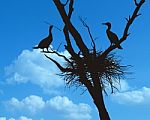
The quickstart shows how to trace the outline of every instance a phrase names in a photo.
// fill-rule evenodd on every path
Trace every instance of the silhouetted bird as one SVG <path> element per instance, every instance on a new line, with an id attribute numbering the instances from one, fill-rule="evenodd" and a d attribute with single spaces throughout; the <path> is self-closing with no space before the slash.
<path id="1" fill-rule="evenodd" d="M 52 32 L 53 25 L 52 24 L 49 28 L 49 35 L 45 38 L 42 40 L 41 41 L 38 45 L 37 47 L 33 47 L 34 49 L 38 49 L 39 48 L 43 49 L 43 52 L 45 47 L 47 50 L 48 51 L 49 46 L 51 43 L 53 39 Z"/>
<path id="2" fill-rule="evenodd" d="M 108 27 L 106 31 L 108 39 L 110 40 L 111 44 L 111 45 L 116 44 L 119 42 L 118 36 L 114 33 L 111 31 L 110 32 L 111 27 L 111 23 L 109 22 L 105 22 L 107 23 L 102 23 L 103 25 L 107 25 L 107 27 Z M 123 49 L 120 45 L 120 44 L 116 47 L 118 47 L 118 49 Z"/>

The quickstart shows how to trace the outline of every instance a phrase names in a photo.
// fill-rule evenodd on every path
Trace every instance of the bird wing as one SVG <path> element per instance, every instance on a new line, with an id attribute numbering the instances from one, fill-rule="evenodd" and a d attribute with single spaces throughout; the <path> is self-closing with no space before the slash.
<path id="1" fill-rule="evenodd" d="M 107 33 L 108 37 L 111 42 L 112 43 L 113 43 L 117 44 L 119 41 L 118 36 L 114 33 L 111 31 L 107 31 Z M 119 44 L 118 47 L 119 49 L 123 49 Z"/>
<path id="2" fill-rule="evenodd" d="M 42 40 L 40 42 L 38 46 L 40 48 L 47 48 L 48 47 L 50 43 L 48 39 L 48 37 L 47 37 Z"/>
<path id="3" fill-rule="evenodd" d="M 117 43 L 119 40 L 116 34 L 111 31 L 107 31 L 107 35 L 109 39 L 111 42 L 112 43 Z"/>

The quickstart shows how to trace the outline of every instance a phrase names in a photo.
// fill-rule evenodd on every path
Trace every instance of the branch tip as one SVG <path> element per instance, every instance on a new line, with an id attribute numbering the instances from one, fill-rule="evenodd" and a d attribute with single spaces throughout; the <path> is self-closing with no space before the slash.
<path id="1" fill-rule="evenodd" d="M 134 2 L 136 6 L 131 16 L 130 17 L 130 14 L 128 18 L 125 18 L 127 22 L 125 27 L 124 30 L 123 34 L 119 41 L 119 45 L 120 44 L 127 39 L 127 37 L 131 34 L 128 34 L 128 31 L 131 25 L 137 17 L 141 15 L 141 14 L 138 13 L 142 5 L 144 4 L 145 0 L 141 0 L 138 4 L 137 1 L 138 0 L 134 0 Z M 111 46 L 107 48 L 99 57 L 99 59 L 103 58 L 102 59 L 106 57 L 111 51 L 117 48 L 117 46 Z"/>
<path id="2" fill-rule="evenodd" d="M 134 0 L 135 5 L 138 6 L 139 4 L 138 5 L 137 0 Z"/>
<path id="3" fill-rule="evenodd" d="M 92 46 L 95 53 L 96 53 L 96 45 L 90 30 L 90 28 L 85 21 L 88 18 L 86 18 L 83 20 L 83 18 L 79 16 L 79 18 L 85 28 L 86 26 L 87 30 L 88 30 L 88 33 L 90 37 L 91 38 L 92 44 L 91 45 Z M 93 44 L 93 45 L 92 45 Z"/>
<path id="4" fill-rule="evenodd" d="M 140 16 L 141 15 L 143 14 L 137 14 L 136 17 Z"/>
<path id="5" fill-rule="evenodd" d="M 62 4 L 64 7 L 67 5 L 70 0 L 67 0 L 66 3 Z"/>
<path id="6" fill-rule="evenodd" d="M 127 18 L 125 18 L 128 23 L 129 19 Z"/>
<path id="7" fill-rule="evenodd" d="M 127 36 L 128 36 L 132 33 L 128 33 Z"/>

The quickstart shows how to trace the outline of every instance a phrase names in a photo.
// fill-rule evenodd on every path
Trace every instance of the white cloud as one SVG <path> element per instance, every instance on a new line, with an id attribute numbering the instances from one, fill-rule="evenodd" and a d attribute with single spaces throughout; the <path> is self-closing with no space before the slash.
<path id="1" fill-rule="evenodd" d="M 66 97 L 57 96 L 53 98 L 48 101 L 47 104 L 56 109 L 65 113 L 66 115 L 64 116 L 68 119 L 75 120 L 90 120 L 91 118 L 90 114 L 91 110 L 90 106 L 86 104 L 82 103 L 78 104 L 79 105 L 75 104 Z"/>
<path id="2" fill-rule="evenodd" d="M 16 120 L 13 118 L 9 118 L 11 119 L 7 119 L 10 120 Z"/>
<path id="3" fill-rule="evenodd" d="M 45 107 L 45 103 L 41 97 L 33 95 L 32 95 L 28 97 L 27 97 L 21 101 L 19 101 L 19 100 L 15 98 L 11 98 L 11 100 L 7 101 L 6 104 L 7 108 L 12 109 L 12 111 L 18 110 L 20 111 L 22 110 L 27 111 L 32 114 L 34 114 L 39 110 L 44 108 Z"/>
<path id="4" fill-rule="evenodd" d="M 113 95 L 112 98 L 112 99 L 117 101 L 118 102 L 122 104 L 149 104 L 150 102 L 149 103 L 150 99 L 150 88 L 144 87 L 140 88 L 142 89 L 134 90 L 129 90 L 124 92 L 120 92 Z"/>
<path id="5" fill-rule="evenodd" d="M 60 72 L 54 63 L 53 63 L 44 56 L 45 55 L 41 53 L 40 50 L 35 50 L 31 51 L 27 50 L 23 50 L 22 52 L 15 61 L 13 61 L 10 65 L 5 68 L 5 72 L 7 77 L 7 82 L 10 83 L 25 83 L 30 82 L 39 86 L 45 90 L 43 91 L 52 92 L 57 92 L 56 89 L 64 85 L 64 83 L 60 76 L 56 75 L 56 74 L 60 73 Z M 59 63 L 63 64 L 64 60 L 56 55 L 54 54 L 50 54 L 52 58 L 56 59 Z M 67 56 L 69 56 L 69 55 L 66 50 L 65 52 L 60 53 Z"/>
<path id="6" fill-rule="evenodd" d="M 6 120 L 6 117 L 0 117 L 0 120 Z"/>
<path id="7" fill-rule="evenodd" d="M 136 89 L 136 90 L 129 86 L 127 82 L 125 80 L 121 80 L 120 82 L 120 86 L 118 86 L 118 87 L 120 91 L 115 93 L 116 94 L 112 94 L 111 97 L 113 101 L 116 101 L 121 104 L 149 104 L 150 102 L 149 103 L 150 99 L 150 88 L 146 87 L 142 87 L 141 89 Z"/>
<path id="8" fill-rule="evenodd" d="M 114 89 L 113 93 L 114 92 L 115 93 L 119 92 L 117 91 L 124 92 L 130 90 L 131 88 L 125 80 L 121 79 L 120 81 L 116 82 L 113 83 L 113 85 L 118 89 Z M 112 91 L 110 86 L 106 88 L 107 93 L 111 93 Z"/>
<path id="9" fill-rule="evenodd" d="M 18 119 L 12 118 L 7 119 L 9 120 L 33 120 L 30 118 L 28 118 L 24 116 L 19 117 Z M 0 120 L 7 120 L 6 117 L 0 117 Z"/>
<path id="10" fill-rule="evenodd" d="M 90 120 L 91 118 L 91 114 L 90 116 L 91 111 L 91 107 L 89 105 L 82 103 L 76 104 L 74 103 L 66 97 L 57 96 L 50 99 L 46 101 L 44 101 L 41 97 L 33 95 L 27 97 L 20 101 L 18 99 L 14 98 L 6 102 L 5 101 L 6 109 L 10 112 L 15 113 L 13 112 L 19 113 L 20 111 L 24 113 L 24 112 L 28 114 L 28 115 L 33 116 L 47 109 L 49 112 L 49 114 L 51 114 L 50 111 L 54 111 L 59 112 L 64 119 L 67 120 Z M 27 120 L 25 119 L 18 119 L 21 120 Z M 42 115 L 41 117 L 43 117 Z M 31 114 L 32 112 L 32 115 Z"/>
<path id="11" fill-rule="evenodd" d="M 7 119 L 10 120 L 33 120 L 30 118 L 28 118 L 24 116 L 22 116 L 17 119 L 13 118 Z"/>
<path id="12" fill-rule="evenodd" d="M 118 89 L 119 87 L 121 92 L 128 91 L 130 88 L 131 90 L 131 88 L 125 80 L 120 80 L 120 87 L 119 85 Z"/>
<path id="13" fill-rule="evenodd" d="M 22 116 L 18 119 L 21 120 L 33 120 L 24 116 Z"/>

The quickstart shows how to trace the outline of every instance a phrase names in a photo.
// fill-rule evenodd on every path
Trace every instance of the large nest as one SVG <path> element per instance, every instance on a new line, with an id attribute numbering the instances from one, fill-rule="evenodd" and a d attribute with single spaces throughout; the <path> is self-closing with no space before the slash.
<path id="1" fill-rule="evenodd" d="M 118 87 L 116 86 L 120 85 L 120 79 L 124 79 L 126 74 L 127 74 L 127 70 L 129 66 L 125 66 L 121 65 L 121 60 L 119 60 L 119 57 L 114 53 L 112 53 L 108 55 L 103 59 L 101 60 L 97 60 L 97 57 L 93 58 L 93 62 L 90 64 L 94 66 L 94 72 L 97 72 L 101 86 L 104 92 L 107 93 L 106 90 L 111 90 L 111 91 L 113 94 L 115 90 L 118 90 Z M 82 74 L 84 73 L 86 77 L 86 80 L 89 80 L 94 86 L 93 81 L 91 73 L 91 71 L 86 63 L 85 59 L 82 55 L 81 57 L 81 61 L 82 60 L 80 63 L 75 61 L 71 56 L 70 60 L 69 58 L 70 62 L 66 62 L 65 65 L 68 68 L 70 68 L 74 71 L 68 72 L 64 72 L 61 74 L 66 82 L 67 85 L 70 86 L 75 86 L 73 85 L 77 86 L 75 87 L 84 86 L 81 81 L 80 78 L 81 72 Z M 98 57 L 101 53 L 101 52 L 97 54 Z M 109 87 L 112 89 L 105 89 Z M 93 55 L 91 52 L 91 56 Z"/>
<path id="2" fill-rule="evenodd" d="M 107 56 L 103 61 L 100 61 L 99 70 L 99 79 L 102 87 L 105 93 L 107 93 L 106 90 L 111 90 L 111 93 L 114 93 L 116 89 L 118 92 L 118 86 L 120 86 L 120 80 L 125 78 L 125 75 L 130 73 L 128 72 L 127 71 L 130 66 L 131 65 L 121 65 L 121 61 L 118 56 L 114 53 L 112 53 L 108 55 Z M 109 85 L 111 89 L 106 89 Z"/>

